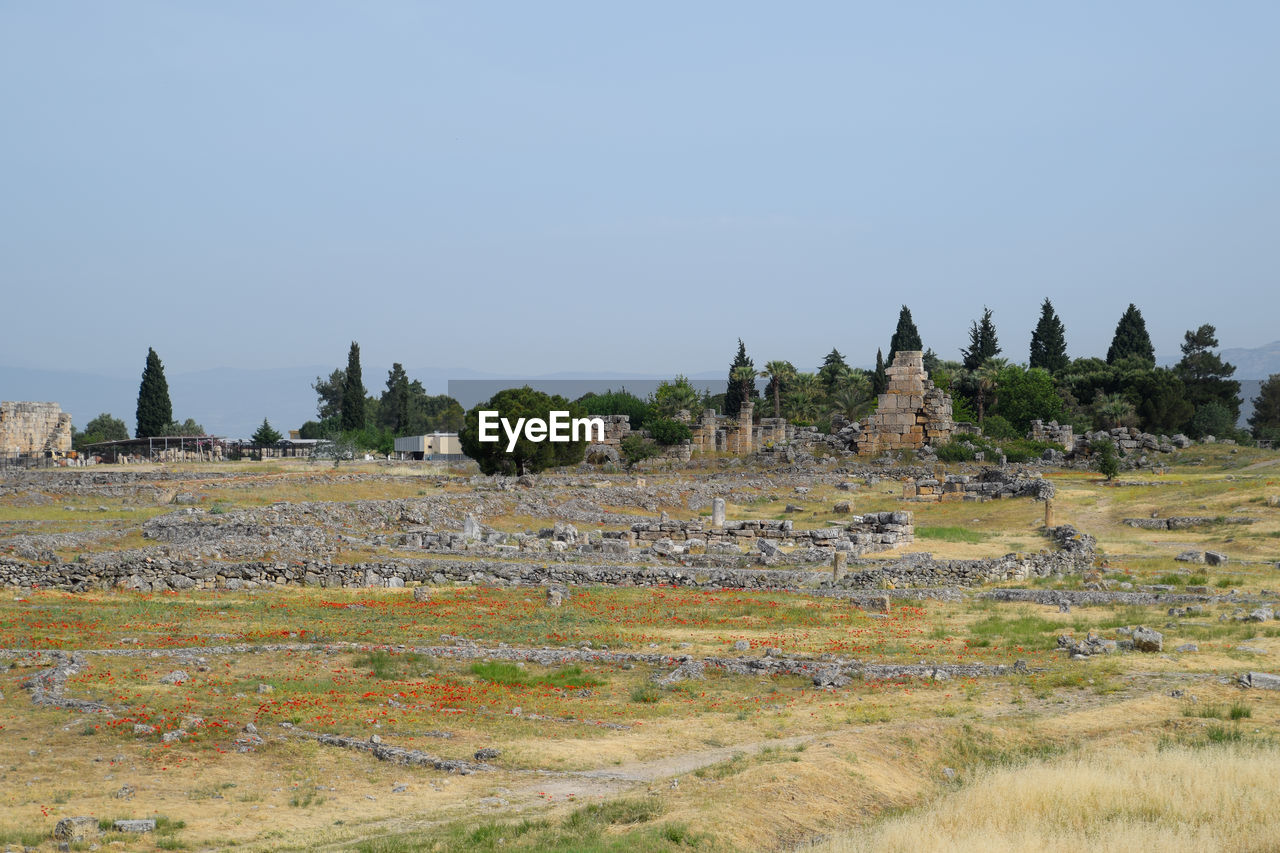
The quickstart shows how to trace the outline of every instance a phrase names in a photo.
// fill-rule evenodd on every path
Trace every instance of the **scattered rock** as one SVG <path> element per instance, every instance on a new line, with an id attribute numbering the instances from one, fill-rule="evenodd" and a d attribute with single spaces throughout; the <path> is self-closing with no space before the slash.
<path id="1" fill-rule="evenodd" d="M 1238 678 L 1238 683 L 1242 686 L 1248 688 L 1275 690 L 1280 690 L 1280 675 L 1270 674 L 1258 672 L 1248 672 L 1241 674 Z"/>
<path id="2" fill-rule="evenodd" d="M 1205 562 L 1211 566 L 1221 566 L 1227 564 L 1228 558 L 1224 553 L 1213 551 L 1206 551 L 1204 554 Z"/>
<path id="3" fill-rule="evenodd" d="M 186 671 L 180 670 L 175 670 L 159 678 L 160 683 L 172 685 L 184 683 L 190 680 Z"/>
<path id="4" fill-rule="evenodd" d="M 76 816 L 62 819 L 58 821 L 53 832 L 53 836 L 56 840 L 72 844 L 89 842 L 99 838 L 99 831 L 98 820 L 91 816 Z"/>
<path id="5" fill-rule="evenodd" d="M 491 747 L 487 747 L 479 750 L 474 753 L 473 758 L 477 761 L 490 761 L 497 758 L 501 755 L 501 750 Z"/>
<path id="6" fill-rule="evenodd" d="M 139 834 L 156 831 L 156 821 L 153 819 L 121 819 L 114 821 L 113 829 L 118 832 Z"/>
<path id="7" fill-rule="evenodd" d="M 1159 632 L 1144 626 L 1140 626 L 1134 629 L 1132 636 L 1134 648 L 1139 651 L 1148 652 L 1163 652 L 1163 635 Z"/>

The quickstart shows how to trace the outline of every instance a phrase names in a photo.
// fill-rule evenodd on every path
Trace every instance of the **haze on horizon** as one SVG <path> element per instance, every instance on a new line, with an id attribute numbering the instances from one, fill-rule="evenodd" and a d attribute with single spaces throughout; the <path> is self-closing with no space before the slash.
<path id="1" fill-rule="evenodd" d="M 993 308 L 1005 354 L 1021 361 L 1043 297 L 1049 296 L 1066 324 L 1071 355 L 1102 355 L 1127 303 L 1141 307 L 1158 353 L 1176 353 L 1184 330 L 1212 322 L 1224 347 L 1254 347 L 1276 340 L 1280 124 L 1275 3 L 1083 3 L 1051 7 L 992 2 L 905 8 L 869 4 L 653 3 L 627 9 L 611 4 L 280 3 L 138 4 L 7 4 L 0 7 L 0 158 L 7 165 L 0 201 L 0 263 L 6 319 L 0 365 L 138 375 L 151 345 L 171 372 L 342 363 L 349 341 L 359 340 L 366 364 L 440 365 L 508 375 L 612 371 L 661 375 L 726 366 L 741 336 L 758 364 L 775 357 L 814 367 L 833 345 L 861 365 L 887 344 L 901 303 L 909 304 L 927 345 L 953 359 L 984 304 Z"/>

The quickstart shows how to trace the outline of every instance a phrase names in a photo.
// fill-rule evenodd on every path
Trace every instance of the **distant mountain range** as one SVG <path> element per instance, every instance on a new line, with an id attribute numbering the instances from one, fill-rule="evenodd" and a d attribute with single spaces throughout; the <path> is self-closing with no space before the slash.
<path id="1" fill-rule="evenodd" d="M 176 419 L 193 418 L 212 434 L 230 437 L 249 437 L 265 416 L 282 433 L 316 417 L 316 396 L 310 385 L 317 376 L 328 376 L 334 366 L 312 366 L 252 369 L 218 368 L 169 375 L 168 380 Z M 139 378 L 113 377 L 78 371 L 62 371 L 0 366 L 0 400 L 57 401 L 79 429 L 99 413 L 108 412 L 132 426 Z M 452 380 L 454 396 L 467 408 L 498 390 L 493 382 L 513 377 L 465 368 L 407 368 L 410 378 L 420 380 L 430 394 L 449 393 Z M 1263 379 L 1280 372 L 1280 340 L 1258 348 L 1232 348 L 1221 350 L 1222 357 L 1237 367 L 1236 376 L 1242 380 L 1242 426 Z M 653 374 L 595 372 L 586 374 L 562 372 L 520 379 L 550 392 L 578 395 L 588 389 L 568 380 L 595 380 L 589 384 L 618 389 L 624 386 L 637 394 L 646 394 L 657 381 Z M 696 386 L 722 392 L 727 370 L 707 370 L 687 374 Z M 364 368 L 365 386 L 373 393 L 379 393 L 385 382 L 387 366 Z M 1179 357 L 1160 357 L 1159 363 L 1173 365 Z"/>

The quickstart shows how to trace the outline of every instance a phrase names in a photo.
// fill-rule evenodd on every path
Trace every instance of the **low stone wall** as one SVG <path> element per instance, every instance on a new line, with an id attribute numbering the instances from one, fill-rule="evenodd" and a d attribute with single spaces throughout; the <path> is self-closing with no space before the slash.
<path id="1" fill-rule="evenodd" d="M 759 520 L 727 521 L 721 526 L 704 526 L 703 520 L 642 523 L 632 525 L 630 544 L 642 546 L 665 539 L 674 542 L 701 540 L 704 544 L 715 543 L 751 544 L 760 539 L 783 541 L 860 553 L 891 548 L 914 541 L 913 513 L 903 511 L 870 513 L 852 517 L 848 523 L 838 526 L 810 529 L 795 529 L 792 521 Z"/>
<path id="2" fill-rule="evenodd" d="M 1021 472 L 989 468 L 976 475 L 946 475 L 940 480 L 933 476 L 915 479 L 904 484 L 904 499 L 922 501 L 980 501 L 1021 497 L 1028 497 L 1040 500 L 1050 500 L 1057 490 L 1052 482 L 1043 478 L 1038 472 Z"/>
<path id="3" fill-rule="evenodd" d="M 1216 524 L 1243 525 L 1253 524 L 1261 520 L 1257 518 L 1238 516 L 1222 516 L 1216 517 L 1194 516 L 1175 516 L 1167 518 L 1126 518 L 1122 522 L 1130 527 L 1153 530 L 1181 530 Z"/>

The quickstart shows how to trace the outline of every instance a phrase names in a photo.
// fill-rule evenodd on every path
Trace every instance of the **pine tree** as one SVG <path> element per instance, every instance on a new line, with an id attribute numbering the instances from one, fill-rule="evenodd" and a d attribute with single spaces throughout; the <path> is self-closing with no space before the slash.
<path id="1" fill-rule="evenodd" d="M 1255 438 L 1276 440 L 1280 438 L 1280 373 L 1270 376 L 1260 387 L 1259 395 L 1253 399 L 1254 410 L 1248 421 Z"/>
<path id="2" fill-rule="evenodd" d="M 270 425 L 268 419 L 264 417 L 262 424 L 251 437 L 252 441 L 257 445 L 262 446 L 268 446 L 273 445 L 281 440 L 282 435 Z"/>
<path id="3" fill-rule="evenodd" d="M 886 366 L 881 350 L 877 349 L 875 369 L 872 378 L 872 390 L 874 394 L 879 395 L 885 393 L 888 386 L 888 382 Z"/>
<path id="4" fill-rule="evenodd" d="M 1141 313 L 1132 302 L 1119 321 L 1106 358 L 1107 364 L 1114 364 L 1118 361 L 1133 358 L 1146 363 L 1148 367 L 1154 368 L 1155 362 L 1154 349 Z"/>
<path id="5" fill-rule="evenodd" d="M 362 381 L 359 345 L 353 341 L 350 347 L 347 366 L 344 377 L 341 412 L 341 428 L 346 431 L 363 429 L 366 425 L 365 414 L 365 401 L 366 391 Z"/>
<path id="6" fill-rule="evenodd" d="M 825 358 L 822 366 L 818 371 L 818 375 L 821 380 L 828 395 L 832 394 L 849 376 L 851 371 L 844 358 L 838 349 L 834 348 Z"/>
<path id="7" fill-rule="evenodd" d="M 1186 331 L 1181 349 L 1183 356 L 1175 368 L 1187 389 L 1188 400 L 1198 409 L 1213 403 L 1221 405 L 1230 412 L 1232 424 L 1238 419 L 1240 406 L 1240 382 L 1230 378 L 1235 372 L 1235 366 L 1225 362 L 1212 350 L 1219 346 L 1215 327 L 1205 323 L 1195 331 Z"/>
<path id="8" fill-rule="evenodd" d="M 136 425 L 135 438 L 163 435 L 173 420 L 172 406 L 162 363 L 154 349 L 149 348 L 148 354 L 139 389 L 135 421 Z"/>
<path id="9" fill-rule="evenodd" d="M 891 366 L 898 351 L 920 351 L 924 349 L 921 337 L 913 321 L 911 313 L 907 305 L 902 305 L 896 329 L 891 339 L 890 349 L 887 364 Z"/>
<path id="10" fill-rule="evenodd" d="M 737 417 L 741 409 L 741 405 L 749 399 L 757 397 L 758 393 L 753 383 L 744 382 L 745 371 L 734 374 L 740 368 L 750 368 L 754 375 L 755 368 L 753 362 L 747 355 L 743 341 L 739 338 L 737 353 L 730 367 L 728 382 L 725 395 L 724 414 L 731 417 Z"/>
<path id="11" fill-rule="evenodd" d="M 1055 374 L 1065 369 L 1069 362 L 1066 350 L 1065 327 L 1047 297 L 1042 305 L 1042 313 L 1031 338 L 1029 367 L 1034 368 L 1039 367 Z"/>
<path id="12" fill-rule="evenodd" d="M 992 319 L 992 311 L 985 306 L 981 319 L 973 323 L 970 332 L 970 344 L 968 348 L 962 348 L 963 363 L 965 368 L 971 371 L 976 370 L 989 359 L 997 355 L 1001 350 L 997 340 L 996 333 Z"/>

